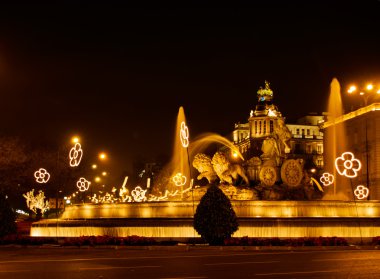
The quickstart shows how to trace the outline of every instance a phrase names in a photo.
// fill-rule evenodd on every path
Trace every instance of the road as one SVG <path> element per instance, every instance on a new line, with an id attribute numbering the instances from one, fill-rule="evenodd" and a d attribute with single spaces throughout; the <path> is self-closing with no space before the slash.
<path id="1" fill-rule="evenodd" d="M 162 250 L 143 250 L 130 247 L 117 249 L 107 248 L 50 248 L 0 247 L 0 279 L 42 278 L 59 279 L 68 278 L 72 279 L 95 278 L 103 279 L 108 278 L 212 278 L 321 278 L 380 278 L 380 251 L 374 250 L 343 250 L 309 251 L 301 250 L 287 251 L 221 250 L 215 247 L 179 251 L 178 247 L 166 247 Z"/>

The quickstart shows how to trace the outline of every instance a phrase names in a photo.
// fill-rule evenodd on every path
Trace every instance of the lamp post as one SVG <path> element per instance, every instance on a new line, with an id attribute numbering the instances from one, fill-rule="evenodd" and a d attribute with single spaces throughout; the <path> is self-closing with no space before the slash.
<path id="1" fill-rule="evenodd" d="M 358 94 L 362 99 L 363 97 L 363 104 L 365 108 L 368 104 L 369 99 L 372 98 L 372 100 L 380 95 L 380 87 L 379 85 L 377 89 L 372 83 L 367 83 L 365 86 L 361 87 L 354 85 L 352 85 L 348 88 L 347 93 L 352 95 L 358 93 Z M 370 160 L 369 159 L 369 155 L 368 134 L 368 115 L 365 115 L 365 126 L 364 124 L 365 132 L 365 143 L 366 165 L 366 183 L 368 188 L 370 188 L 369 164 Z"/>

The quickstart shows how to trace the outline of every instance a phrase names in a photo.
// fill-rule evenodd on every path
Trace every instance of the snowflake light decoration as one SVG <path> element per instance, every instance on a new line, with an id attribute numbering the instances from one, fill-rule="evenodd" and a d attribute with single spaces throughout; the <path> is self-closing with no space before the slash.
<path id="1" fill-rule="evenodd" d="M 173 181 L 176 186 L 181 186 L 185 185 L 187 180 L 186 177 L 187 176 L 182 175 L 182 173 L 178 172 L 180 173 L 178 173 L 174 176 L 172 178 Z"/>
<path id="2" fill-rule="evenodd" d="M 47 183 L 50 178 L 50 174 L 48 173 L 46 169 L 42 168 L 39 169 L 39 170 L 34 173 L 34 177 L 35 177 L 37 183 Z"/>
<path id="3" fill-rule="evenodd" d="M 134 190 L 132 190 L 131 194 L 133 198 L 134 201 L 137 202 L 141 202 L 146 200 L 145 194 L 147 190 L 143 190 L 140 186 L 136 186 Z"/>
<path id="4" fill-rule="evenodd" d="M 366 187 L 362 185 L 358 185 L 354 191 L 354 193 L 357 199 L 361 200 L 367 198 L 369 194 L 369 189 Z"/>
<path id="5" fill-rule="evenodd" d="M 80 143 L 76 143 L 74 147 L 72 147 L 69 154 L 70 164 L 71 167 L 75 167 L 79 165 L 80 164 L 83 153 L 83 151 L 81 147 Z"/>
<path id="6" fill-rule="evenodd" d="M 320 178 L 320 181 L 325 187 L 333 184 L 334 180 L 334 175 L 327 172 L 325 172 L 325 174 L 324 172 Z"/>
<path id="7" fill-rule="evenodd" d="M 185 148 L 189 146 L 189 132 L 188 128 L 185 123 L 186 122 L 181 122 L 180 133 L 180 139 L 183 147 L 185 147 Z"/>
<path id="8" fill-rule="evenodd" d="M 83 192 L 88 190 L 91 183 L 91 182 L 82 177 L 76 182 L 78 183 L 76 183 L 78 190 L 79 188 L 79 191 Z"/>
<path id="9" fill-rule="evenodd" d="M 356 177 L 358 172 L 361 168 L 361 162 L 357 159 L 355 158 L 353 153 L 349 152 L 344 152 L 340 157 L 336 158 L 335 163 L 336 168 L 339 174 L 343 176 L 345 176 L 349 178 L 353 178 Z"/>

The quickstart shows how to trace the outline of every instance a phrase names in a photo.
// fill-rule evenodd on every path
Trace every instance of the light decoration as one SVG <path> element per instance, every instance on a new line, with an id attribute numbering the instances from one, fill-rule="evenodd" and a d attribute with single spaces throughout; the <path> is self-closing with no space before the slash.
<path id="1" fill-rule="evenodd" d="M 39 169 L 39 170 L 34 173 L 34 177 L 35 177 L 37 183 L 47 183 L 50 178 L 50 174 L 48 173 L 46 169 L 42 168 Z"/>
<path id="2" fill-rule="evenodd" d="M 83 153 L 83 151 L 79 142 L 77 142 L 71 149 L 69 153 L 70 165 L 71 167 L 75 167 L 79 165 L 81 161 Z"/>
<path id="3" fill-rule="evenodd" d="M 185 123 L 186 122 L 181 122 L 180 131 L 180 139 L 183 147 L 186 148 L 189 146 L 189 130 Z"/>
<path id="4" fill-rule="evenodd" d="M 357 172 L 361 169 L 361 163 L 359 160 L 355 158 L 354 154 L 351 152 L 344 152 L 340 157 L 336 158 L 335 163 L 335 165 L 337 170 L 340 175 L 345 176 L 349 178 L 353 178 L 357 176 Z"/>
<path id="5" fill-rule="evenodd" d="M 49 202 L 44 200 L 46 199 L 46 198 L 43 191 L 40 190 L 38 194 L 35 197 L 34 193 L 34 189 L 33 189 L 22 196 L 26 199 L 26 203 L 28 208 L 35 213 L 37 213 L 38 209 L 43 213 L 49 209 Z"/>
<path id="6" fill-rule="evenodd" d="M 327 172 L 325 172 L 325 174 L 324 172 L 320 178 L 320 181 L 323 185 L 324 186 L 326 187 L 333 184 L 334 180 L 334 175 Z"/>
<path id="7" fill-rule="evenodd" d="M 79 188 L 79 191 L 83 192 L 88 190 L 90 186 L 91 182 L 82 177 L 76 182 L 78 183 L 76 183 L 78 190 Z"/>
<path id="8" fill-rule="evenodd" d="M 141 202 L 146 200 L 145 194 L 147 190 L 143 190 L 140 186 L 136 186 L 134 190 L 132 190 L 131 195 L 132 193 L 133 200 L 136 202 Z"/>
<path id="9" fill-rule="evenodd" d="M 354 195 L 355 195 L 357 199 L 361 200 L 367 198 L 369 194 L 369 189 L 366 187 L 362 185 L 358 185 L 354 191 Z"/>
<path id="10" fill-rule="evenodd" d="M 182 173 L 178 172 L 180 173 L 177 173 L 174 177 L 173 175 L 172 179 L 175 185 L 180 187 L 181 186 L 185 185 L 187 180 L 186 176 L 182 175 Z"/>

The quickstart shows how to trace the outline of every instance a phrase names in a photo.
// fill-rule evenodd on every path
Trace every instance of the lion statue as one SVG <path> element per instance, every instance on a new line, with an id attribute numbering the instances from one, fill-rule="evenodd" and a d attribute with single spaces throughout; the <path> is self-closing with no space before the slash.
<path id="1" fill-rule="evenodd" d="M 236 181 L 237 180 L 239 176 L 243 179 L 246 184 L 249 184 L 249 181 L 242 166 L 237 164 L 231 164 L 228 160 L 224 153 L 220 152 L 216 152 L 213 157 L 211 162 L 214 170 L 219 178 L 221 183 L 225 182 L 232 185 L 234 181 Z"/>
<path id="2" fill-rule="evenodd" d="M 199 153 L 195 155 L 195 156 L 192 164 L 194 168 L 196 168 L 200 173 L 197 178 L 199 180 L 203 179 L 201 178 L 205 178 L 207 179 L 209 183 L 213 183 L 217 178 L 217 175 L 213 168 L 211 161 L 211 158 L 205 154 L 201 153 Z"/>

